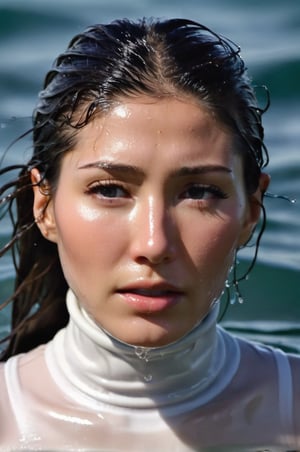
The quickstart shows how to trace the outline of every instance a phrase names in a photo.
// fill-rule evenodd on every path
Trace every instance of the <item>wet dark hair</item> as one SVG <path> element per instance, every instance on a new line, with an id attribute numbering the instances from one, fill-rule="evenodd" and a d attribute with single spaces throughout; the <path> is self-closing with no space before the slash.
<path id="1" fill-rule="evenodd" d="M 144 19 L 136 22 L 122 20 L 106 25 L 91 26 L 73 38 L 66 51 L 57 58 L 47 75 L 33 117 L 33 154 L 31 160 L 23 166 L 18 177 L 1 188 L 2 203 L 10 212 L 14 228 L 11 241 L 3 248 L 2 254 L 10 249 L 13 255 L 16 271 L 15 293 L 3 304 L 13 301 L 12 330 L 6 350 L 1 359 L 6 359 L 11 355 L 28 350 L 51 339 L 56 332 L 68 322 L 68 316 L 64 302 L 67 286 L 60 264 L 56 245 L 46 240 L 41 234 L 34 220 L 32 211 L 33 193 L 29 171 L 36 166 L 42 175 L 41 190 L 46 186 L 50 196 L 55 190 L 59 174 L 61 158 L 75 145 L 78 131 L 97 115 L 102 115 L 109 111 L 115 103 L 125 98 L 146 95 L 157 98 L 169 96 L 193 97 L 227 127 L 234 139 L 235 149 L 243 157 L 245 186 L 248 194 L 253 194 L 257 188 L 262 167 L 268 163 L 268 154 L 263 141 L 262 114 L 264 110 L 259 107 L 238 47 L 232 42 L 194 21 L 181 19 L 162 20 Z M 11 168 L 3 168 L 2 174 L 8 172 Z M 14 202 L 17 206 L 14 216 Z"/>

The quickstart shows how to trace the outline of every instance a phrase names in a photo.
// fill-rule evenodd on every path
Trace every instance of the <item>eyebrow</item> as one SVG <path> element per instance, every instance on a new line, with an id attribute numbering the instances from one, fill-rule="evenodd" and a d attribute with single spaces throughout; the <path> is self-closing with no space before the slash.
<path id="1" fill-rule="evenodd" d="M 106 170 L 106 171 L 110 172 L 135 174 L 139 176 L 144 176 L 145 174 L 143 170 L 136 166 L 132 165 L 113 163 L 109 161 L 98 161 L 94 162 L 88 163 L 78 167 L 78 169 L 93 169 L 93 168 Z"/>
<path id="2" fill-rule="evenodd" d="M 134 165 L 121 164 L 113 162 L 107 161 L 96 161 L 79 166 L 78 169 L 94 169 L 92 168 L 107 170 L 105 171 L 111 172 L 129 174 L 135 175 L 141 177 L 145 177 L 145 172 L 140 168 Z M 205 174 L 213 172 L 232 173 L 231 169 L 227 167 L 222 165 L 208 164 L 209 165 L 191 166 L 185 166 L 178 169 L 172 172 L 172 176 L 177 177 L 181 177 L 193 175 L 198 175 Z"/>
<path id="3" fill-rule="evenodd" d="M 198 175 L 214 172 L 232 173 L 231 169 L 225 166 L 221 165 L 216 165 L 208 164 L 210 165 L 196 166 L 186 167 L 182 167 L 174 173 L 178 176 L 181 176 Z"/>

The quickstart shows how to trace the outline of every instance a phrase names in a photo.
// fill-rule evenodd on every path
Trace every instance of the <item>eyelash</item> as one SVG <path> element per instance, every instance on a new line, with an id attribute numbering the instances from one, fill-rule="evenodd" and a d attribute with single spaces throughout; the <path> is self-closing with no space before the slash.
<path id="1" fill-rule="evenodd" d="M 201 190 L 203 195 L 207 193 L 211 194 L 214 198 L 222 199 L 226 199 L 228 198 L 228 194 L 226 193 L 218 187 L 214 185 L 194 184 L 193 184 L 184 191 L 184 194 L 194 189 L 199 190 L 197 191 Z M 191 198 L 197 200 L 201 200 L 205 198 Z M 182 196 L 183 199 L 188 198 L 188 196 Z"/>
<path id="2" fill-rule="evenodd" d="M 117 190 L 122 190 L 126 198 L 128 195 L 128 193 L 124 186 L 119 182 L 109 181 L 98 181 L 89 186 L 87 190 L 85 191 L 89 194 L 93 194 L 103 196 L 104 198 L 113 199 L 117 197 L 119 196 L 108 196 L 108 193 L 103 193 L 103 192 L 114 189 Z"/>

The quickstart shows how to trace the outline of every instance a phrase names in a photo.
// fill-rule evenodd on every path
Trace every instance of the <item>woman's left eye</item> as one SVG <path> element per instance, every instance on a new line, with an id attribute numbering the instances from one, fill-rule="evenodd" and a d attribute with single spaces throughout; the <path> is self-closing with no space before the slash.
<path id="1" fill-rule="evenodd" d="M 218 187 L 213 185 L 208 185 L 194 184 L 187 188 L 182 194 L 180 198 L 183 199 L 204 200 L 217 198 L 218 199 L 226 199 L 228 196 L 225 192 Z"/>

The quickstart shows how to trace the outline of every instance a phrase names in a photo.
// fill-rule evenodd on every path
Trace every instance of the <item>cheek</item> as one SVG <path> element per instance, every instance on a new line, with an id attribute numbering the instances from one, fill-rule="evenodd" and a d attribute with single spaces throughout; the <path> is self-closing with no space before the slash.
<path id="1" fill-rule="evenodd" d="M 73 269 L 78 268 L 80 272 L 85 273 L 85 270 L 92 271 L 91 267 L 97 265 L 98 271 L 102 261 L 104 267 L 115 260 L 116 242 L 115 237 L 120 237 L 120 221 L 112 221 L 111 217 L 92 208 L 83 203 L 73 204 L 66 208 L 57 203 L 56 210 L 56 221 L 58 237 L 57 243 L 62 264 L 64 270 L 71 268 Z"/>
<path id="2" fill-rule="evenodd" d="M 186 240 L 189 250 L 189 254 L 193 261 L 195 267 L 204 275 L 209 279 L 220 277 L 220 280 L 226 279 L 230 267 L 231 267 L 235 251 L 238 246 L 238 239 L 240 234 L 241 226 L 240 221 L 234 221 L 229 217 L 223 219 L 215 217 L 198 228 L 193 225 L 193 231 L 190 230 Z"/>
<path id="3" fill-rule="evenodd" d="M 212 228 L 207 232 L 208 236 L 207 241 L 203 235 L 199 239 L 199 245 L 197 248 L 197 252 L 194 256 L 195 281 L 196 295 L 200 293 L 200 297 L 206 296 L 210 304 L 221 296 L 227 279 L 234 260 L 235 250 L 237 246 L 236 232 L 233 227 L 229 228 L 225 227 Z"/>

